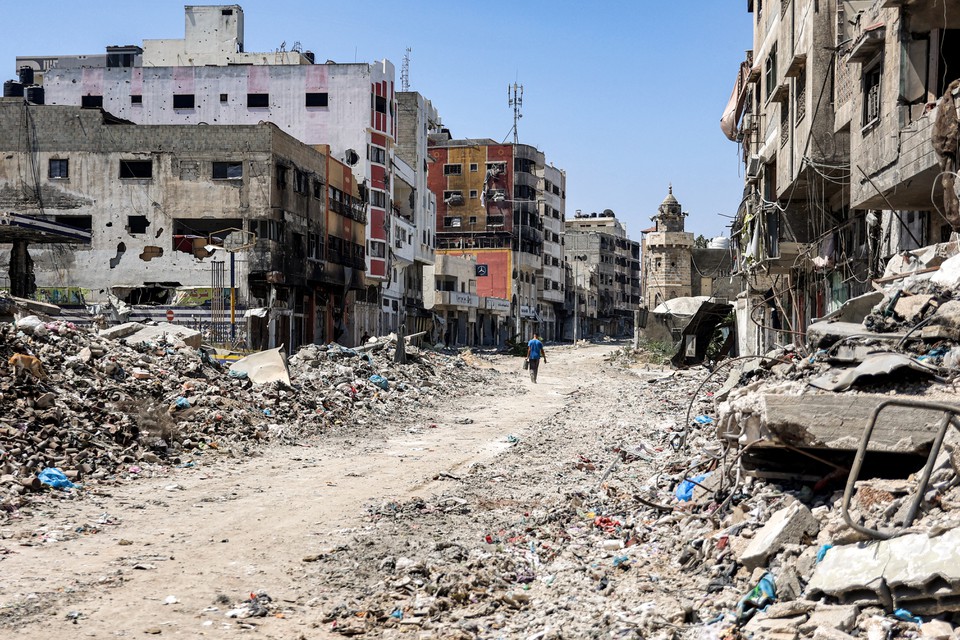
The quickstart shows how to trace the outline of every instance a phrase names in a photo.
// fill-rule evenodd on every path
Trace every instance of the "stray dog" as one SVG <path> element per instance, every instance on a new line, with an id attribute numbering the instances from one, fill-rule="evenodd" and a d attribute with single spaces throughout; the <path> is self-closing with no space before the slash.
<path id="1" fill-rule="evenodd" d="M 39 380 L 47 378 L 47 375 L 43 368 L 42 363 L 39 359 L 33 356 L 18 353 L 10 357 L 8 362 L 14 372 L 14 379 L 19 378 L 22 371 L 27 371 L 35 378 Z"/>

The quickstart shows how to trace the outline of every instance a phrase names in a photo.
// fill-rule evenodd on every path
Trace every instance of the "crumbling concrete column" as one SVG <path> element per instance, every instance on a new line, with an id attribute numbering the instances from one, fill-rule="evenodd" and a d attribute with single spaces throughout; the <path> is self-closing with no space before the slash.
<path id="1" fill-rule="evenodd" d="M 9 269 L 10 289 L 13 296 L 25 298 L 32 298 L 36 290 L 36 286 L 33 262 L 29 254 L 27 240 L 15 240 L 12 246 Z"/>

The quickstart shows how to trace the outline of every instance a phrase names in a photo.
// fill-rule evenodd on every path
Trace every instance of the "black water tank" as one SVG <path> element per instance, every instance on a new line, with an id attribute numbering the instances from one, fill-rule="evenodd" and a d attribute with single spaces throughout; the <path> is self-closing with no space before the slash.
<path id="1" fill-rule="evenodd" d="M 44 105 L 44 90 L 43 86 L 35 85 L 35 86 L 26 87 L 25 94 L 27 102 L 39 105 Z"/>
<path id="2" fill-rule="evenodd" d="M 4 81 L 3 88 L 3 97 L 23 97 L 23 86 L 20 82 L 12 80 Z"/>
<path id="3" fill-rule="evenodd" d="M 314 52 L 310 51 L 303 51 L 303 56 L 308 60 L 310 64 L 314 64 L 315 62 L 315 56 Z"/>
<path id="4" fill-rule="evenodd" d="M 19 80 L 22 85 L 27 86 L 34 84 L 34 70 L 28 66 L 24 66 L 19 69 Z"/>

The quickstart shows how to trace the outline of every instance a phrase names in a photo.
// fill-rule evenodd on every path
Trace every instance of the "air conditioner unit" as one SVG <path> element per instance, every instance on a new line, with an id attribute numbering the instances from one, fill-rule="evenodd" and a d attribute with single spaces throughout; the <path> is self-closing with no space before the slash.
<path id="1" fill-rule="evenodd" d="M 758 179 L 762 164 L 762 158 L 758 155 L 751 155 L 748 159 L 746 169 L 746 176 L 748 180 L 754 180 Z"/>
<path id="2" fill-rule="evenodd" d="M 757 117 L 753 113 L 748 113 L 743 116 L 743 130 L 754 130 L 757 125 Z"/>

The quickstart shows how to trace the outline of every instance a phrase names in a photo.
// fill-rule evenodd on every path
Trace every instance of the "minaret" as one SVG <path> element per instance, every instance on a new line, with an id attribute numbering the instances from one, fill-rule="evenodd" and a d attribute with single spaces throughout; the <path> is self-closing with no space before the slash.
<path id="1" fill-rule="evenodd" d="M 694 242 L 694 235 L 684 230 L 684 219 L 687 215 L 673 194 L 670 183 L 668 194 L 658 208 L 658 213 L 650 219 L 656 223 L 655 230 L 646 235 L 644 245 L 645 254 L 643 261 L 646 305 L 652 310 L 664 301 L 679 297 L 687 297 L 691 295 L 692 287 L 692 249 Z"/>

